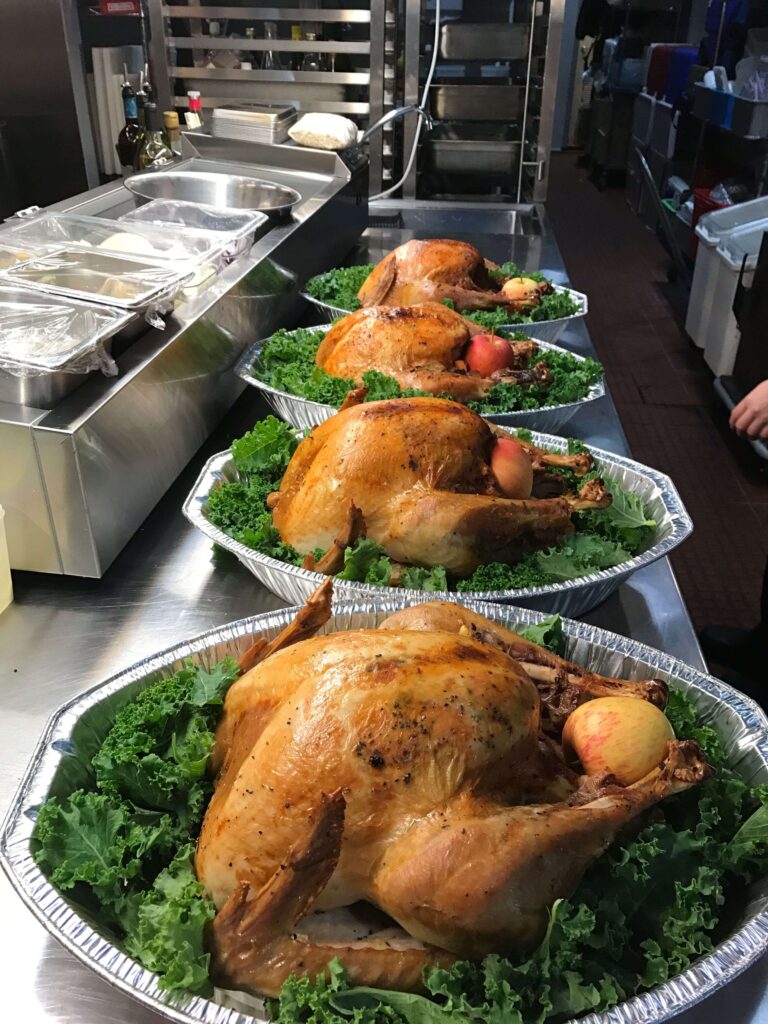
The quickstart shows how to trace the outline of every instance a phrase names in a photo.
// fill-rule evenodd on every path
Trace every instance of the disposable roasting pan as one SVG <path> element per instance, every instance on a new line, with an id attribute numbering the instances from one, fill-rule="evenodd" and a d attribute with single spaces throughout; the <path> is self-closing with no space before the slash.
<path id="1" fill-rule="evenodd" d="M 599 604 L 634 572 L 667 555 L 691 534 L 693 525 L 676 489 L 669 477 L 634 461 L 596 448 L 591 448 L 598 468 L 628 490 L 642 497 L 657 525 L 656 540 L 647 550 L 620 565 L 560 583 L 502 591 L 476 592 L 458 595 L 459 600 L 469 599 L 507 603 L 574 616 L 582 614 Z M 259 553 L 235 540 L 212 524 L 206 514 L 208 496 L 224 482 L 236 482 L 240 477 L 227 450 L 214 456 L 207 462 L 183 507 L 183 513 L 192 524 L 212 540 L 233 553 L 267 588 L 286 602 L 295 603 L 304 601 L 323 579 L 321 575 Z M 337 580 L 335 586 L 338 594 L 356 598 L 373 599 L 382 593 L 382 588 L 365 583 Z M 534 444 L 563 452 L 567 451 L 567 440 L 547 434 L 533 433 Z M 396 593 L 402 593 L 415 600 L 423 592 L 399 587 Z M 434 599 L 457 599 L 457 594 L 435 593 Z"/>
<path id="2" fill-rule="evenodd" d="M 0 832 L 0 862 L 20 897 L 48 931 L 103 980 L 168 1019 L 184 1024 L 262 1024 L 267 1019 L 260 999 L 216 989 L 212 998 L 167 996 L 158 989 L 156 976 L 125 954 L 76 904 L 64 898 L 48 881 L 32 859 L 31 840 L 36 812 L 50 794 L 61 796 L 92 782 L 86 767 L 89 750 L 103 738 L 117 708 L 156 679 L 176 671 L 188 657 L 208 666 L 227 655 L 237 657 L 261 634 L 272 638 L 292 619 L 295 609 L 284 609 L 225 625 L 142 661 L 60 706 L 43 733 Z M 744 778 L 753 783 L 768 783 L 768 720 L 756 704 L 729 686 L 645 645 L 586 624 L 566 620 L 567 656 L 603 674 L 629 678 L 659 677 L 673 681 L 691 696 L 705 720 L 721 731 L 729 758 Z M 579 1024 L 656 1024 L 684 1011 L 719 990 L 758 960 L 768 949 L 768 897 L 764 880 L 752 890 L 719 945 L 682 974 L 605 1012 L 579 1017 Z M 421 595 L 414 600 L 398 594 L 372 600 L 338 604 L 326 630 L 375 627 L 390 613 L 434 595 Z M 540 612 L 467 601 L 467 606 L 516 630 L 541 621 Z"/>

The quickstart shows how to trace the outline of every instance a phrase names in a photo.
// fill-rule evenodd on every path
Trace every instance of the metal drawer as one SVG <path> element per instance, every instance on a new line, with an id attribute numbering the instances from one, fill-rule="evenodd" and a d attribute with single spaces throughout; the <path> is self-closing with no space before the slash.
<path id="1" fill-rule="evenodd" d="M 523 110 L 525 94 L 525 86 L 456 84 L 434 86 L 431 92 L 433 115 L 440 120 L 460 120 L 514 122 L 521 118 Z"/>
<path id="2" fill-rule="evenodd" d="M 520 139 L 512 137 L 512 133 L 502 126 L 485 127 L 481 125 L 462 126 L 438 125 L 427 137 L 427 150 L 429 162 L 432 170 L 439 173 L 498 175 L 512 175 L 517 172 L 520 156 Z"/>
<path id="3" fill-rule="evenodd" d="M 463 23 L 450 23 L 442 26 L 440 34 L 440 56 L 445 59 L 468 60 L 488 59 L 505 61 L 524 59 L 527 55 L 529 34 L 527 25 L 503 23 L 499 24 L 489 23 L 477 24 Z"/>

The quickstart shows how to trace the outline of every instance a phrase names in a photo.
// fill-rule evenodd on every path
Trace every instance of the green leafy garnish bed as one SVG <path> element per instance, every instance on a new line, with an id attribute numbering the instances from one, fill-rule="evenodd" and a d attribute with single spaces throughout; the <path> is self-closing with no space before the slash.
<path id="1" fill-rule="evenodd" d="M 213 903 L 204 898 L 193 868 L 194 846 L 212 789 L 206 766 L 226 690 L 239 673 L 235 662 L 227 658 L 209 671 L 191 663 L 170 678 L 156 682 L 119 710 L 89 766 L 93 781 L 87 790 L 78 790 L 65 799 L 50 798 L 39 812 L 35 827 L 36 860 L 55 887 L 84 904 L 134 958 L 159 975 L 160 988 L 210 993 L 209 956 L 204 948 L 203 929 L 215 914 Z"/>
<path id="2" fill-rule="evenodd" d="M 361 307 L 357 293 L 374 268 L 374 263 L 334 269 L 309 279 L 305 287 L 305 292 L 315 299 L 328 305 L 351 312 Z M 500 305 L 494 309 L 463 313 L 468 318 L 488 329 L 496 330 L 503 324 L 522 324 L 549 321 L 581 312 L 580 306 L 566 293 L 553 292 L 543 297 L 540 305 L 528 313 L 511 313 Z M 493 275 L 502 278 L 525 276 L 538 280 L 546 280 L 540 272 L 527 272 L 510 261 L 499 266 Z"/>
<path id="3" fill-rule="evenodd" d="M 571 900 L 555 903 L 545 940 L 531 955 L 511 958 L 494 955 L 426 973 L 428 997 L 374 989 L 350 988 L 341 963 L 330 964 L 328 978 L 291 977 L 268 1006 L 273 1020 L 283 1024 L 466 1024 L 539 1024 L 605 1008 L 674 976 L 715 945 L 748 897 L 747 887 L 768 870 L 768 787 L 750 787 L 728 766 L 718 732 L 698 719 L 694 704 L 673 686 L 667 713 L 678 738 L 698 741 L 717 774 L 701 786 L 661 803 L 637 836 L 615 843 L 589 870 Z M 193 874 L 193 850 L 212 785 L 205 767 L 226 690 L 237 674 L 237 666 L 227 658 L 209 671 L 191 662 L 170 678 L 153 683 L 116 713 L 90 763 L 91 785 L 68 795 L 49 799 L 39 812 L 34 838 L 37 862 L 55 886 L 83 906 L 108 936 L 159 977 L 160 987 L 210 995 L 209 956 L 205 947 L 205 926 L 216 913 Z M 558 616 L 524 632 L 533 641 L 562 651 L 563 633 Z"/>
<path id="4" fill-rule="evenodd" d="M 356 386 L 353 380 L 332 376 L 315 364 L 315 354 L 326 332 L 316 329 L 300 328 L 295 330 L 280 330 L 264 342 L 258 364 L 251 368 L 254 376 L 275 388 L 306 399 L 338 408 L 350 390 Z M 469 407 L 482 414 L 540 409 L 578 401 L 585 398 L 591 389 L 603 376 L 603 365 L 589 358 L 581 360 L 566 351 L 542 350 L 530 360 L 530 366 L 542 360 L 550 367 L 553 380 L 547 387 L 520 385 L 502 382 L 494 385 L 482 401 L 469 402 Z M 374 401 L 404 396 L 422 396 L 427 393 L 412 389 L 401 389 L 395 379 L 372 369 L 363 374 L 362 379 L 368 390 L 366 401 Z M 522 334 L 505 334 L 513 339 L 526 336 Z"/>
<path id="5" fill-rule="evenodd" d="M 558 583 L 626 562 L 649 546 L 657 527 L 639 497 L 623 489 L 615 480 L 602 477 L 614 500 L 608 509 L 583 512 L 573 517 L 576 531 L 556 547 L 530 554 L 513 567 L 500 563 L 481 564 L 468 579 L 451 579 L 442 566 L 427 569 L 418 567 L 408 568 L 399 580 L 399 586 L 428 591 L 456 590 L 460 592 L 504 590 Z M 239 542 L 263 554 L 300 566 L 305 557 L 281 541 L 265 502 L 269 493 L 277 489 L 298 442 L 294 428 L 270 416 L 232 444 L 232 457 L 240 481 L 224 483 L 210 493 L 207 504 L 208 521 Z M 384 586 L 389 585 L 393 570 L 392 563 L 378 543 L 364 538 L 345 551 L 345 568 L 336 578 Z M 598 475 L 595 471 L 580 479 L 567 472 L 563 472 L 574 489 Z M 589 450 L 579 441 L 569 441 L 569 454 Z M 530 432 L 520 429 L 517 436 L 530 437 Z"/>

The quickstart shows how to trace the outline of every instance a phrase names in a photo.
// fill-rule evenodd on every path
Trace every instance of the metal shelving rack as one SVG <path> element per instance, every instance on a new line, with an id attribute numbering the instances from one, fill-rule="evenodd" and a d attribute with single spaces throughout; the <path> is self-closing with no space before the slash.
<path id="1" fill-rule="evenodd" d="M 476 180 L 477 198 L 518 202 L 542 201 L 546 196 L 565 0 L 517 0 L 512 4 L 494 0 L 449 0 L 442 4 L 440 52 L 430 98 L 431 112 L 441 122 L 433 135 L 421 135 L 420 153 L 402 190 L 407 197 L 473 198 L 467 194 L 467 183 Z M 417 103 L 422 89 L 434 31 L 434 0 L 405 0 L 404 104 Z M 417 126 L 413 118 L 404 127 L 403 151 L 409 154 Z M 496 29 L 497 44 L 478 51 L 472 37 L 487 36 Z M 467 173 L 461 173 L 461 160 L 466 160 Z"/>
<path id="2" fill-rule="evenodd" d="M 234 103 L 292 103 L 297 109 L 337 113 L 350 117 L 363 127 L 379 118 L 395 103 L 395 50 L 396 0 L 324 0 L 324 5 L 272 6 L 204 4 L 145 0 L 149 14 L 151 62 L 161 109 L 186 106 L 186 91 L 197 89 L 201 94 L 204 109 Z M 268 50 L 278 55 L 286 69 L 279 70 L 209 67 L 206 55 L 221 50 L 245 53 L 256 66 Z M 376 133 L 370 142 L 371 189 L 379 189 L 391 174 L 391 134 Z M 308 53 L 320 53 L 333 69 L 313 71 L 287 69 L 293 56 Z M 295 23 L 320 34 L 344 34 L 344 39 L 295 40 L 286 37 Z M 236 37 L 205 34 L 209 20 L 227 23 L 228 31 Z M 264 22 L 278 23 L 279 39 L 264 39 Z M 253 26 L 255 38 L 245 38 L 245 26 Z M 348 68 L 335 71 L 337 59 L 343 58 Z"/>

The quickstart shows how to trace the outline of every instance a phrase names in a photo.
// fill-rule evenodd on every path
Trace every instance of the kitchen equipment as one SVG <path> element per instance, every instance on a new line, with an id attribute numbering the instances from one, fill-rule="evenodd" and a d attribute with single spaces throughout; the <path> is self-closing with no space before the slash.
<path id="1" fill-rule="evenodd" d="M 95 250 L 69 248 L 10 268 L 0 274 L 0 281 L 32 288 L 43 292 L 112 305 L 132 311 L 167 308 L 191 274 L 189 268 L 176 270 L 169 266 Z"/>
<path id="2" fill-rule="evenodd" d="M 13 225 L 0 229 L 0 243 L 7 238 L 8 244 L 29 245 L 39 248 L 80 248 L 113 254 L 130 256 L 164 264 L 197 266 L 203 264 L 218 264 L 223 246 L 219 237 L 194 231 L 181 226 L 144 224 L 138 223 L 131 227 L 122 227 L 109 219 L 72 213 L 44 213 L 24 218 Z"/>
<path id="3" fill-rule="evenodd" d="M 516 174 L 520 157 L 520 141 L 519 132 L 509 126 L 474 124 L 469 125 L 453 124 L 440 124 L 435 126 L 426 143 L 427 156 L 433 172 L 446 174 L 501 175 L 510 177 Z"/>
<path id="4" fill-rule="evenodd" d="M 269 221 L 256 243 L 193 298 L 177 303 L 163 330 L 138 317 L 115 338 L 114 353 L 120 373 L 111 379 L 95 373 L 49 411 L 28 405 L 0 403 L 0 501 L 6 509 L 6 524 L 13 569 L 100 578 L 245 387 L 231 371 L 246 345 L 298 317 L 301 307 L 297 284 L 344 258 L 367 224 L 367 170 L 364 162 L 346 163 L 335 154 L 286 147 L 247 145 L 187 134 L 184 147 L 195 146 L 182 168 L 272 180 L 302 194 L 300 217 Z M 108 218 L 124 213 L 135 201 L 118 181 L 58 204 L 54 212 L 71 211 Z"/>
<path id="5" fill-rule="evenodd" d="M 276 217 L 288 214 L 302 199 L 301 194 L 294 189 L 262 179 L 241 174 L 223 174 L 212 172 L 175 170 L 144 173 L 127 178 L 124 183 L 131 192 L 148 199 L 174 199 L 204 203 L 218 208 L 257 210 Z"/>
<path id="6" fill-rule="evenodd" d="M 298 117 L 295 107 L 264 104 L 243 104 L 241 105 L 216 107 L 212 113 L 212 135 L 216 137 L 238 139 L 243 141 L 262 142 L 272 144 L 279 144 L 288 140 L 288 130 Z"/>
<path id="7" fill-rule="evenodd" d="M 0 401 L 49 410 L 81 384 L 92 370 L 101 368 L 116 373 L 115 364 L 109 356 L 112 338 L 134 318 L 131 312 L 40 293 L 31 289 L 14 288 L 0 285 Z"/>
<path id="8" fill-rule="evenodd" d="M 526 95 L 525 87 L 516 85 L 453 84 L 443 84 L 432 86 L 431 95 L 432 113 L 439 120 L 501 121 L 508 124 L 519 120 L 522 116 Z"/>
<path id="9" fill-rule="evenodd" d="M 552 343 L 556 342 L 569 325 L 586 316 L 588 311 L 588 299 L 585 294 L 561 285 L 554 285 L 554 291 L 560 293 L 567 293 L 579 308 L 577 312 L 565 317 L 548 320 L 533 321 L 514 324 L 499 324 L 500 328 L 516 331 L 523 331 L 529 336 L 542 341 Z M 305 292 L 301 292 L 302 297 L 312 304 L 322 314 L 332 320 L 348 315 L 350 310 L 330 305 L 313 297 Z"/>
<path id="10" fill-rule="evenodd" d="M 259 379 L 254 370 L 258 367 L 263 340 L 249 347 L 236 366 L 236 372 L 244 381 L 262 391 L 267 401 L 282 419 L 300 429 L 322 423 L 337 411 L 332 406 L 312 401 L 277 389 Z M 587 403 L 605 395 L 605 386 L 602 380 L 592 387 L 585 398 L 575 402 L 547 407 L 536 410 L 519 410 L 510 412 L 487 414 L 484 418 L 492 422 L 515 427 L 535 427 L 553 431 L 560 430 Z M 540 341 L 542 358 L 546 359 L 546 350 L 565 351 L 545 341 Z M 313 329 L 326 332 L 331 325 L 326 323 Z M 575 359 L 582 361 L 584 357 L 571 353 Z"/>
<path id="11" fill-rule="evenodd" d="M 13 886 L 34 916 L 78 958 L 112 986 L 151 1009 L 182 1024 L 250 1024 L 267 1019 L 260 1001 L 252 1000 L 243 1006 L 243 996 L 218 990 L 215 1000 L 196 996 L 170 998 L 159 991 L 154 974 L 141 967 L 95 928 L 91 917 L 52 887 L 33 859 L 30 844 L 36 810 L 50 793 L 65 793 L 91 782 L 85 770 L 85 757 L 77 755 L 84 735 L 99 743 L 112 721 L 114 710 L 152 682 L 181 668 L 186 657 L 206 667 L 228 655 L 237 659 L 259 636 L 274 637 L 291 621 L 296 609 L 286 609 L 232 622 L 141 661 L 59 707 L 40 739 L 0 833 L 0 860 Z M 768 782 L 768 723 L 759 706 L 732 687 L 644 644 L 584 623 L 565 620 L 566 656 L 607 674 L 636 678 L 658 677 L 673 682 L 691 698 L 704 718 L 721 733 L 727 754 L 741 775 L 752 783 Z M 726 985 L 760 958 L 768 947 L 768 911 L 765 893 L 759 889 L 736 906 L 719 945 L 679 975 L 605 1013 L 589 1015 L 589 1024 L 607 1024 L 618 1019 L 627 1024 L 649 1024 L 671 1018 Z M 415 601 L 395 595 L 337 605 L 326 629 L 377 628 L 385 617 L 409 604 L 431 600 L 432 594 L 420 594 Z M 466 600 L 469 608 L 519 632 L 542 621 L 541 612 Z"/>
<path id="12" fill-rule="evenodd" d="M 149 202 L 119 217 L 117 221 L 131 224 L 174 225 L 199 231 L 215 233 L 223 241 L 225 258 L 231 259 L 250 248 L 257 236 L 263 234 L 270 220 L 266 214 L 256 211 L 226 209 L 180 200 L 157 199 Z"/>
<path id="13" fill-rule="evenodd" d="M 448 22 L 441 26 L 439 47 L 440 57 L 447 60 L 479 60 L 483 59 L 505 61 L 523 60 L 527 55 L 529 38 L 529 26 L 524 23 L 491 23 Z"/>

